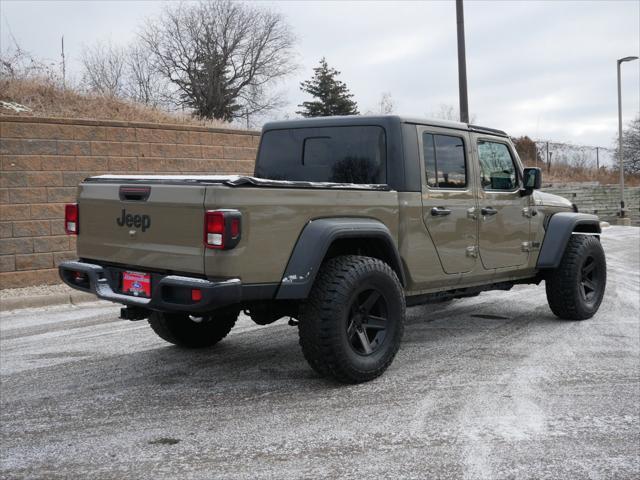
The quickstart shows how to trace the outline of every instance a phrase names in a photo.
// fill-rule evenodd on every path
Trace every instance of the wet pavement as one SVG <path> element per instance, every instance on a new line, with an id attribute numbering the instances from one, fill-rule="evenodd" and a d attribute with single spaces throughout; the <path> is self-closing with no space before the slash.
<path id="1" fill-rule="evenodd" d="M 101 303 L 6 312 L 0 315 L 0 478 L 376 478 L 566 478 L 623 479 L 640 477 L 640 228 L 610 227 L 603 237 L 609 268 L 608 288 L 601 310 L 592 320 L 573 322 L 555 319 L 547 305 L 543 286 L 519 286 L 508 292 L 491 292 L 469 299 L 409 309 L 404 341 L 397 358 L 383 377 L 366 384 L 345 387 L 319 378 L 305 362 L 299 348 L 296 329 L 283 320 L 261 328 L 243 316 L 228 338 L 210 350 L 188 351 L 164 343 L 145 323 L 118 320 L 118 306 Z"/>

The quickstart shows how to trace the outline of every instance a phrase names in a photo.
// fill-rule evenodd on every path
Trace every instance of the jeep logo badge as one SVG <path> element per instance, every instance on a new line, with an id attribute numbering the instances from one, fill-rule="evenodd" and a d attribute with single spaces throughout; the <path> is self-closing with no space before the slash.
<path id="1" fill-rule="evenodd" d="M 122 209 L 121 216 L 120 218 L 116 218 L 116 222 L 119 226 L 123 226 L 141 228 L 142 233 L 149 228 L 151 223 L 150 216 L 146 215 L 133 214 L 127 213 L 125 209 Z"/>

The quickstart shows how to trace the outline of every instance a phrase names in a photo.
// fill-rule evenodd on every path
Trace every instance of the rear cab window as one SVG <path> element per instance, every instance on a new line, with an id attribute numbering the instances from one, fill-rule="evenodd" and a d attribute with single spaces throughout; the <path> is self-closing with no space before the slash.
<path id="1" fill-rule="evenodd" d="M 338 126 L 336 127 L 325 127 L 273 130 L 266 131 L 263 136 L 256 164 L 255 175 L 260 178 L 276 180 L 345 183 L 366 184 L 387 184 L 386 138 L 384 128 L 377 126 Z"/>

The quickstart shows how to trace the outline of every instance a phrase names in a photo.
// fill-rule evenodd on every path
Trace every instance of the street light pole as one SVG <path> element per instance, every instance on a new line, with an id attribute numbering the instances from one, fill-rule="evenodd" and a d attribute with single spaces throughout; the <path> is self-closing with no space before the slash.
<path id="1" fill-rule="evenodd" d="M 622 112 L 621 89 L 621 64 L 630 61 L 637 60 L 638 56 L 629 56 L 617 60 L 617 85 L 618 107 L 618 129 L 619 139 L 618 150 L 620 174 L 620 210 L 619 215 L 622 222 L 625 214 L 624 191 L 624 173 L 623 150 L 622 123 Z"/>
<path id="2" fill-rule="evenodd" d="M 468 95 L 467 90 L 466 57 L 464 23 L 463 0 L 456 0 L 457 35 L 458 57 L 459 91 L 460 122 L 469 123 Z"/>

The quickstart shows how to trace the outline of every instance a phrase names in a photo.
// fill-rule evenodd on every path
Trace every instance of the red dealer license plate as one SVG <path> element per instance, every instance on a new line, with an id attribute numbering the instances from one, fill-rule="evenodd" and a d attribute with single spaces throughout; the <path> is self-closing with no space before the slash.
<path id="1" fill-rule="evenodd" d="M 151 297 L 151 287 L 150 274 L 130 271 L 125 271 L 122 275 L 122 291 L 123 293 L 140 297 Z"/>

